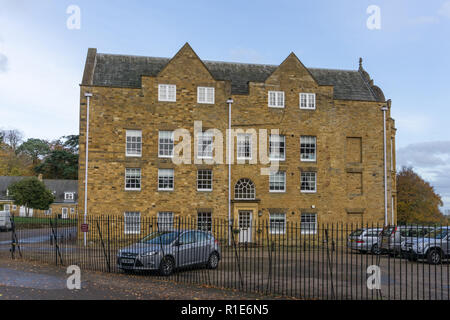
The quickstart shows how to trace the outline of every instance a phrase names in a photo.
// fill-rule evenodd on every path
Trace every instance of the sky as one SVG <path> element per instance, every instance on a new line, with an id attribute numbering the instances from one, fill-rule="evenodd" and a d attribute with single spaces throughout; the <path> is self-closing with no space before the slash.
<path id="1" fill-rule="evenodd" d="M 388 99 L 392 99 L 392 115 L 396 122 L 397 132 L 397 167 L 410 166 L 433 185 L 444 201 L 444 210 L 450 210 L 450 79 L 450 0 L 415 1 L 411 0 L 365 0 L 315 1 L 284 0 L 272 1 L 258 0 L 196 1 L 78 0 L 0 0 L 0 129 L 19 129 L 28 138 L 55 139 L 68 134 L 78 134 L 79 122 L 79 89 L 87 51 L 91 47 L 97 48 L 98 52 L 167 57 L 171 57 L 188 41 L 201 59 L 255 63 L 279 64 L 293 51 L 307 67 L 342 69 L 357 69 L 359 56 L 363 58 L 363 66 Z M 374 12 L 368 9 L 374 5 L 379 9 L 378 28 L 369 28 L 367 22 L 373 22 Z M 74 6 L 79 9 L 79 20 L 72 20 L 78 16 L 70 9 Z"/>

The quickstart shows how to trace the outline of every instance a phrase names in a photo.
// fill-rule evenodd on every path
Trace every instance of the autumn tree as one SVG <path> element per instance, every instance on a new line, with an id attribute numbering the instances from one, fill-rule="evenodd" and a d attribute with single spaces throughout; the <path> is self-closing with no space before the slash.
<path id="1" fill-rule="evenodd" d="M 419 223 L 442 223 L 445 219 L 439 208 L 443 203 L 440 196 L 435 192 L 434 187 L 424 180 L 410 167 L 403 167 L 401 171 L 397 173 L 397 219 L 399 224 Z"/>

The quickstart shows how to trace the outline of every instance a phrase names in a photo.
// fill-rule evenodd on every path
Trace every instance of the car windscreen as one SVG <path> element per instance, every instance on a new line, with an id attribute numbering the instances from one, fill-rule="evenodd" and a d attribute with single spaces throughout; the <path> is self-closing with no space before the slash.
<path id="1" fill-rule="evenodd" d="M 430 232 L 425 235 L 426 238 L 438 239 L 442 239 L 447 235 L 448 231 L 447 229 L 436 229 Z"/>
<path id="2" fill-rule="evenodd" d="M 167 231 L 163 231 L 161 232 L 155 232 L 147 236 L 140 241 L 141 243 L 150 244 L 159 244 L 166 245 L 171 243 L 178 237 L 179 233 L 180 232 Z"/>
<path id="3" fill-rule="evenodd" d="M 356 230 L 349 235 L 351 237 L 356 237 L 362 235 L 364 231 L 364 229 L 360 229 Z"/>
<path id="4" fill-rule="evenodd" d="M 381 236 L 391 236 L 394 230 L 394 227 L 388 227 L 384 228 L 382 232 L 381 231 Z"/>

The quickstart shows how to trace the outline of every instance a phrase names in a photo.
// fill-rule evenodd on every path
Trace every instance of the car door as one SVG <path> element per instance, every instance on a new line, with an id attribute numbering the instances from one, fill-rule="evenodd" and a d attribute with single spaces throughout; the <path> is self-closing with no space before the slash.
<path id="1" fill-rule="evenodd" d="M 195 244 L 196 240 L 195 233 L 196 232 L 190 231 L 182 233 L 178 240 L 177 246 L 174 253 L 178 262 L 178 266 L 186 266 L 191 264 L 194 259 L 195 249 Z"/>
<path id="2" fill-rule="evenodd" d="M 195 263 L 203 263 L 207 262 L 209 258 L 209 254 L 211 253 L 213 244 L 210 237 L 209 238 L 208 234 L 202 231 L 196 231 L 196 246 Z"/>

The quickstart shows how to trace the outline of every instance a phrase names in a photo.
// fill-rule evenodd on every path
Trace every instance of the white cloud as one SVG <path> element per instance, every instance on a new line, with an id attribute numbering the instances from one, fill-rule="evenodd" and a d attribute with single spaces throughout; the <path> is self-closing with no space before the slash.
<path id="1" fill-rule="evenodd" d="M 0 54 L 0 73 L 2 72 L 6 72 L 7 70 L 8 60 L 7 56 L 1 53 Z"/>
<path id="2" fill-rule="evenodd" d="M 438 14 L 447 18 L 450 18 L 450 1 L 445 1 L 442 5 L 438 12 Z"/>
<path id="3" fill-rule="evenodd" d="M 27 139 L 31 137 L 53 139 L 61 136 L 78 132 L 79 90 L 79 85 L 81 78 L 81 72 L 73 62 L 67 60 L 66 56 L 59 51 L 65 49 L 61 47 L 53 48 L 48 46 L 48 41 L 40 36 L 32 33 L 29 26 L 22 25 L 11 19 L 3 19 L 0 23 L 1 38 L 3 38 L 1 51 L 7 59 L 8 72 L 0 72 L 0 117 L 3 125 L 21 130 Z M 0 57 L 0 71 L 2 66 Z"/>
<path id="4" fill-rule="evenodd" d="M 436 191 L 441 197 L 444 203 L 444 207 L 450 209 L 450 141 L 431 141 L 411 144 L 397 150 L 397 164 L 400 169 L 403 166 L 412 166 L 416 172 L 420 175 L 427 181 L 429 181 Z"/>

